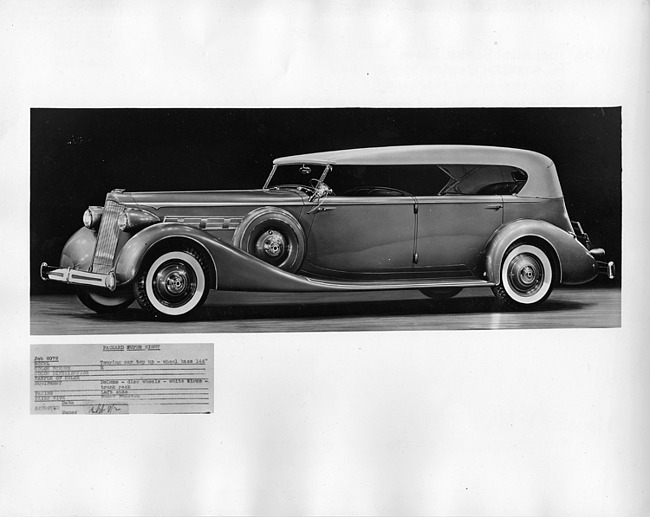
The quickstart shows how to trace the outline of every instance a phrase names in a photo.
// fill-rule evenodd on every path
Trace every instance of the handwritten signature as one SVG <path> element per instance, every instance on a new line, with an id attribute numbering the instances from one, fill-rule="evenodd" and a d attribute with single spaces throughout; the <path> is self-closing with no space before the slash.
<path id="1" fill-rule="evenodd" d="M 120 406 L 113 404 L 96 404 L 98 405 L 91 406 L 88 412 L 90 414 L 104 414 L 117 413 L 123 410 Z"/>

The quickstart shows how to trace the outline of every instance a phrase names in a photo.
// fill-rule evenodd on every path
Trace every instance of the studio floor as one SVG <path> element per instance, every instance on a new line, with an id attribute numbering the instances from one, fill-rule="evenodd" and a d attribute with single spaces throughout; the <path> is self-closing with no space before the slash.
<path id="1" fill-rule="evenodd" d="M 499 305 L 489 288 L 467 289 L 449 300 L 431 300 L 417 291 L 297 294 L 293 293 L 252 293 L 213 291 L 200 311 L 188 322 L 167 322 L 150 319 L 136 303 L 118 314 L 98 315 L 81 304 L 75 294 L 35 295 L 31 297 L 31 334 L 36 335 L 67 335 L 189 333 L 299 332 L 354 331 L 457 330 L 571 328 L 596 328 L 619 327 L 621 323 L 621 291 L 619 287 L 606 287 L 599 284 L 577 288 L 558 287 L 546 302 L 534 310 L 511 311 Z"/>

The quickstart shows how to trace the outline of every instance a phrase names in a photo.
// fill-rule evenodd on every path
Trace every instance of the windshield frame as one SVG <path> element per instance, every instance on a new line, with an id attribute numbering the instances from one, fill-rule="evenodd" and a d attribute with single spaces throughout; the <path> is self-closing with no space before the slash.
<path id="1" fill-rule="evenodd" d="M 265 183 L 263 187 L 264 190 L 268 190 L 270 188 L 276 188 L 274 187 L 269 187 L 274 176 L 279 166 L 276 164 L 274 164 Z M 324 183 L 324 181 L 328 174 L 333 168 L 331 164 L 326 164 L 323 171 L 317 181 L 317 187 Z M 296 163 L 294 164 L 281 164 L 284 165 L 318 165 L 322 166 L 323 164 Z M 310 185 L 305 185 L 311 188 L 315 188 L 314 186 Z"/>

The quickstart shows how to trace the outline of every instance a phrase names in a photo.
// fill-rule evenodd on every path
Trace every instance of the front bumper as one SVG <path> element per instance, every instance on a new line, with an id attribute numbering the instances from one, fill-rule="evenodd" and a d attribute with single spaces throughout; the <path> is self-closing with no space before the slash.
<path id="1" fill-rule="evenodd" d="M 116 287 L 116 279 L 114 271 L 104 274 L 94 273 L 76 270 L 71 268 L 58 268 L 49 266 L 44 261 L 40 267 L 40 275 L 43 280 L 50 280 L 62 282 L 75 285 L 93 286 L 102 288 L 106 288 L 111 291 L 114 291 Z"/>

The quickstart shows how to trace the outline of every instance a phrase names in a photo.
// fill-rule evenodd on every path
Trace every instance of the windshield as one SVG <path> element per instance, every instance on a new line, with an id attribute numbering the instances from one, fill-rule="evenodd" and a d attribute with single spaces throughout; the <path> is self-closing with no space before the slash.
<path id="1" fill-rule="evenodd" d="M 313 188 L 321 177 L 325 169 L 324 165 L 283 165 L 275 167 L 266 183 L 265 188 L 291 188 L 308 187 Z"/>

